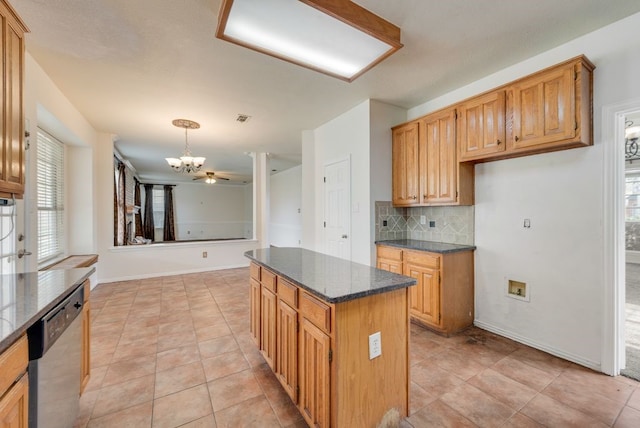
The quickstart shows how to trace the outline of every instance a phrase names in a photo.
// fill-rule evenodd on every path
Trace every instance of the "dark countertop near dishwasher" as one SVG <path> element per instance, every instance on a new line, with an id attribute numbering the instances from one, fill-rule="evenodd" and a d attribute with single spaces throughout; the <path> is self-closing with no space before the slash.
<path id="1" fill-rule="evenodd" d="M 262 266 L 283 277 L 329 303 L 338 303 L 411 286 L 416 284 L 416 280 L 406 276 L 396 274 L 358 263 L 300 248 L 268 248 L 252 250 L 245 252 L 245 256 Z"/>
<path id="2" fill-rule="evenodd" d="M 464 251 L 472 251 L 476 249 L 476 247 L 472 245 L 465 245 L 428 241 L 409 239 L 400 239 L 396 240 L 383 240 L 374 242 L 377 244 L 409 249 L 443 254 Z"/>
<path id="3" fill-rule="evenodd" d="M 0 275 L 0 353 L 4 351 L 32 325 L 68 296 L 94 272 L 95 268 L 85 268 L 56 270 Z"/>

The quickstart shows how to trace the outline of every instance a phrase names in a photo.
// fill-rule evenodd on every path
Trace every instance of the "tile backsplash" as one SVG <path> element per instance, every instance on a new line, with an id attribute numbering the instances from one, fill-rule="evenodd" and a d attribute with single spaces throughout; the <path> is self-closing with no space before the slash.
<path id="1" fill-rule="evenodd" d="M 421 207 L 397 208 L 392 206 L 391 202 L 385 201 L 375 201 L 376 213 L 375 223 L 376 227 L 376 240 L 397 239 L 415 239 L 431 241 L 470 245 L 474 245 L 474 206 Z M 387 220 L 387 226 L 383 225 L 383 220 Z"/>

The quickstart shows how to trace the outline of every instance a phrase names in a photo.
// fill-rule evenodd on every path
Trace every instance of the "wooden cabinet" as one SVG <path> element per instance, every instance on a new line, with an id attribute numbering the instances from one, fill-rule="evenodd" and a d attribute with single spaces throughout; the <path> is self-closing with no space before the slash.
<path id="1" fill-rule="evenodd" d="M 463 251 L 441 254 L 415 250 L 410 250 L 378 245 L 377 250 L 379 256 L 390 250 L 402 252 L 402 265 L 404 274 L 417 280 L 417 285 L 410 288 L 410 313 L 412 321 L 436 331 L 448 335 L 464 329 L 472 325 L 474 318 L 474 266 L 473 251 Z"/>
<path id="2" fill-rule="evenodd" d="M 277 342 L 276 363 L 275 372 L 278 379 L 287 393 L 295 403 L 297 399 L 298 383 L 298 334 L 297 287 L 280 278 L 279 277 L 278 282 L 277 327 Z"/>
<path id="3" fill-rule="evenodd" d="M 425 323 L 435 326 L 440 326 L 441 315 L 440 310 L 440 272 L 439 268 L 440 256 L 413 252 L 406 252 L 406 261 L 404 267 L 404 274 L 417 280 L 417 285 L 411 288 L 410 301 L 411 316 Z"/>
<path id="4" fill-rule="evenodd" d="M 261 330 L 261 351 L 265 360 L 272 370 L 275 370 L 276 347 L 276 298 L 275 294 L 263 285 L 261 292 Z"/>
<path id="5" fill-rule="evenodd" d="M 91 320 L 90 303 L 89 299 L 90 295 L 90 283 L 87 279 L 83 284 L 84 288 L 84 301 L 82 313 L 82 326 L 81 375 L 81 381 L 80 394 L 82 394 L 90 379 L 90 362 Z"/>
<path id="6" fill-rule="evenodd" d="M 28 30 L 24 24 L 12 8 L 6 1 L 2 0 L 0 4 L 1 33 L 0 52 L 2 59 L 2 96 L 1 103 L 2 115 L 0 121 L 2 133 L 2 156 L 0 160 L 0 196 L 11 196 L 22 197 L 24 189 L 25 156 L 23 142 L 24 131 L 23 108 L 24 45 L 24 33 Z"/>
<path id="7" fill-rule="evenodd" d="M 260 333 L 261 301 L 261 288 L 260 279 L 261 267 L 252 262 L 250 265 L 250 333 L 252 338 L 258 347 L 260 347 L 260 343 L 261 337 Z"/>
<path id="8" fill-rule="evenodd" d="M 591 107 L 592 64 L 585 57 L 547 69 L 514 83 L 508 90 L 513 125 L 509 134 L 508 149 L 514 152 L 547 151 L 592 144 L 591 127 L 592 118 Z"/>
<path id="9" fill-rule="evenodd" d="M 426 116 L 419 121 L 419 140 L 420 200 L 421 204 L 435 205 L 440 204 L 453 204 L 457 202 L 458 191 L 457 187 L 458 163 L 456 149 L 456 109 L 448 109 Z"/>
<path id="10" fill-rule="evenodd" d="M 316 427 L 377 426 L 386 412 L 398 408 L 402 417 L 408 416 L 409 364 L 408 288 L 348 301 L 332 304 L 318 298 L 299 286 L 278 275 L 266 281 L 270 284 L 275 283 L 275 293 L 265 286 L 265 276 L 275 275 L 266 268 L 261 266 L 262 278 L 260 300 L 270 302 L 263 305 L 259 328 L 262 335 L 261 348 L 265 359 L 272 358 L 274 362 L 272 368 L 277 378 L 300 411 L 308 425 Z M 275 355 L 265 352 L 265 347 L 271 346 L 271 341 L 264 336 L 271 334 L 271 317 L 264 314 L 265 308 L 271 308 L 271 294 L 276 300 Z M 368 335 L 378 331 L 382 332 L 383 354 L 371 361 L 368 352 Z M 253 285 L 250 298 L 254 299 Z"/>
<path id="11" fill-rule="evenodd" d="M 330 362 L 329 357 L 331 350 L 331 338 L 304 316 L 301 321 L 299 358 L 301 363 L 299 370 L 300 386 L 299 407 L 306 422 L 313 427 L 330 427 Z"/>
<path id="12" fill-rule="evenodd" d="M 504 90 L 499 90 L 468 100 L 458 106 L 458 122 L 459 160 L 464 161 L 480 159 L 488 155 L 504 152 L 506 148 L 505 129 L 506 109 L 506 96 Z"/>
<path id="13" fill-rule="evenodd" d="M 377 246 L 377 261 L 376 266 L 377 268 L 399 274 L 403 274 L 402 255 L 402 250 L 397 248 L 388 247 L 382 246 Z"/>
<path id="14" fill-rule="evenodd" d="M 28 345 L 26 336 L 23 336 L 0 355 L 0 427 L 25 428 L 28 426 L 28 379 L 27 373 L 28 359 Z"/>
<path id="15" fill-rule="evenodd" d="M 474 196 L 474 185 L 473 164 L 458 164 L 456 133 L 456 109 L 442 110 L 408 123 L 393 128 L 393 141 L 392 158 L 393 170 L 392 201 L 395 206 L 472 205 Z"/>
<path id="16" fill-rule="evenodd" d="M 418 152 L 419 148 L 419 126 L 417 122 L 412 122 L 393 129 L 392 152 L 392 200 L 394 205 L 399 206 L 409 206 L 418 204 L 420 191 L 419 186 L 419 156 Z"/>

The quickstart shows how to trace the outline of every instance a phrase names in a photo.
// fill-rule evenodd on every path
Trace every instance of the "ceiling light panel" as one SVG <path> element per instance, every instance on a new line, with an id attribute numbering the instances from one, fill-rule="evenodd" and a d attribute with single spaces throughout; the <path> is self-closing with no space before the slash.
<path id="1" fill-rule="evenodd" d="M 351 81 L 402 46 L 399 39 L 400 29 L 347 0 L 328 2 L 321 0 L 273 0 L 265 1 L 243 0 L 225 0 L 222 5 L 217 37 L 345 80 Z M 378 28 L 391 31 L 381 34 L 374 32 Z M 324 6 L 330 6 L 326 13 L 320 10 Z M 370 28 L 362 28 L 371 23 L 375 24 Z"/>

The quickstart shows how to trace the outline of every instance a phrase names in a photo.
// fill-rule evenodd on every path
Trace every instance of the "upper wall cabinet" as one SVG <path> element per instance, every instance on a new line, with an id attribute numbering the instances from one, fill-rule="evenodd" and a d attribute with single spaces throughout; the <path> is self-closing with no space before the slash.
<path id="1" fill-rule="evenodd" d="M 466 205 L 473 205 L 473 165 L 459 164 L 457 153 L 456 109 L 450 108 L 430 114 L 414 121 L 393 128 L 393 205 L 398 206 Z"/>
<path id="2" fill-rule="evenodd" d="M 480 159 L 489 155 L 498 154 L 505 151 L 506 147 L 505 127 L 506 111 L 506 96 L 504 90 L 499 90 L 468 100 L 458 106 L 459 115 L 458 124 L 458 130 L 460 149 L 460 161 Z"/>
<path id="3" fill-rule="evenodd" d="M 584 56 L 580 56 L 516 81 L 490 92 L 463 102 L 458 108 L 461 112 L 460 128 L 460 161 L 482 162 L 592 145 L 592 85 L 594 65 Z"/>
<path id="4" fill-rule="evenodd" d="M 574 60 L 540 72 L 514 83 L 508 90 L 508 104 L 512 115 L 513 125 L 509 130 L 507 150 L 515 154 L 527 152 L 536 152 L 592 145 L 592 72 L 594 67 L 584 56 Z"/>
<path id="5" fill-rule="evenodd" d="M 24 192 L 24 177 L 25 159 L 23 142 L 24 132 L 23 107 L 24 44 L 24 33 L 28 31 L 25 25 L 6 1 L 0 0 L 1 38 L 0 45 L 2 60 L 2 91 L 0 127 L 2 131 L 2 158 L 0 162 L 0 196 L 5 197 L 13 196 L 21 198 Z"/>
<path id="6" fill-rule="evenodd" d="M 413 122 L 393 128 L 392 147 L 392 201 L 395 206 L 409 206 L 418 204 L 419 186 L 419 159 L 418 155 L 419 135 L 419 126 L 417 122 Z"/>

